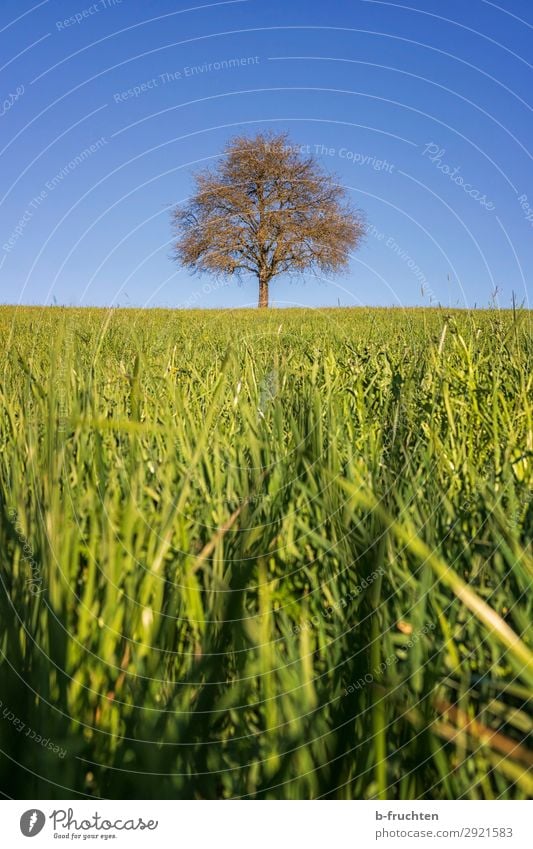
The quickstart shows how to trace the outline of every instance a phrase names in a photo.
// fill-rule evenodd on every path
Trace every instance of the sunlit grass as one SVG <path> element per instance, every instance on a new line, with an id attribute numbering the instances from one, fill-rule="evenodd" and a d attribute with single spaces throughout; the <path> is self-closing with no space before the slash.
<path id="1" fill-rule="evenodd" d="M 531 313 L 371 310 L 187 312 L 0 308 L 0 513 L 0 715 L 0 787 L 14 797 L 64 797 L 70 793 L 137 798 L 522 798 L 533 794 L 530 697 L 532 678 L 531 622 L 533 438 Z M 47 747 L 26 732 L 28 727 L 53 744 Z M 26 726 L 19 732 L 11 712 Z"/>

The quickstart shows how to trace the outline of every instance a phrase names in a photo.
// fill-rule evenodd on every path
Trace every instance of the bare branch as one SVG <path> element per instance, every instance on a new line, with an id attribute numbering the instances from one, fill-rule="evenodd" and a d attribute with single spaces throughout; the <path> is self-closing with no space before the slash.
<path id="1" fill-rule="evenodd" d="M 290 143 L 287 134 L 260 133 L 254 138 L 239 136 L 230 141 L 219 164 L 194 175 L 195 191 L 183 209 L 176 208 L 172 214 L 176 235 L 175 258 L 192 271 L 217 275 L 251 273 L 258 277 L 260 288 L 260 305 L 268 305 L 268 282 L 279 273 L 314 271 L 331 274 L 347 269 L 350 252 L 358 247 L 364 234 L 364 217 L 348 203 L 344 189 L 335 182 L 332 176 L 324 172 L 313 157 L 303 158 Z"/>

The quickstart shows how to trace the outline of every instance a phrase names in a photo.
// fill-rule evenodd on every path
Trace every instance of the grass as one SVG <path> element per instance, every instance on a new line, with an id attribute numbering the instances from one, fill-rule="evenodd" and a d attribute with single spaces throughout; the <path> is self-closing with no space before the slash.
<path id="1" fill-rule="evenodd" d="M 104 797 L 109 798 L 525 798 L 533 795 L 530 696 L 533 677 L 531 578 L 533 569 L 533 399 L 531 313 L 370 310 L 192 312 L 0 307 L 0 714 L 0 789 L 14 798 Z"/>

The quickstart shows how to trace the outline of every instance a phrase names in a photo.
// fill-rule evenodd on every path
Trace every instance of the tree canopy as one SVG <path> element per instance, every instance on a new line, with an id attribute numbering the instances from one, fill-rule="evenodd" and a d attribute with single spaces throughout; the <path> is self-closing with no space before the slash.
<path id="1" fill-rule="evenodd" d="M 194 174 L 195 191 L 185 204 L 173 210 L 173 221 L 176 233 L 175 256 L 180 263 L 194 272 L 240 276 L 244 274 L 256 275 L 259 283 L 259 307 L 268 307 L 269 283 L 277 275 L 287 273 L 319 272 L 323 274 L 337 273 L 348 268 L 350 252 L 358 247 L 364 233 L 363 215 L 349 204 L 344 188 L 322 169 L 314 157 L 301 155 L 299 147 L 291 144 L 287 134 L 261 133 L 254 137 L 239 136 L 229 141 L 218 164 Z"/>

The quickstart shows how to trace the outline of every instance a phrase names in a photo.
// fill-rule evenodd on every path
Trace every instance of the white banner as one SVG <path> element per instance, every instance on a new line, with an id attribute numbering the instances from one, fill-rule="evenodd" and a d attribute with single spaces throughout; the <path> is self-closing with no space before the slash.
<path id="1" fill-rule="evenodd" d="M 40 801 L 5 801 L 0 804 L 1 843 L 5 848 L 62 846 L 65 841 L 86 845 L 129 847 L 174 847 L 185 846 L 189 849 L 214 849 L 323 849 L 335 845 L 343 849 L 365 849 L 369 847 L 449 847 L 455 849 L 481 847 L 508 847 L 512 849 L 529 849 L 533 846 L 532 803 L 505 801 L 389 802 L 353 801 L 273 801 L 268 804 L 256 801 L 110 801 L 106 800 Z"/>

